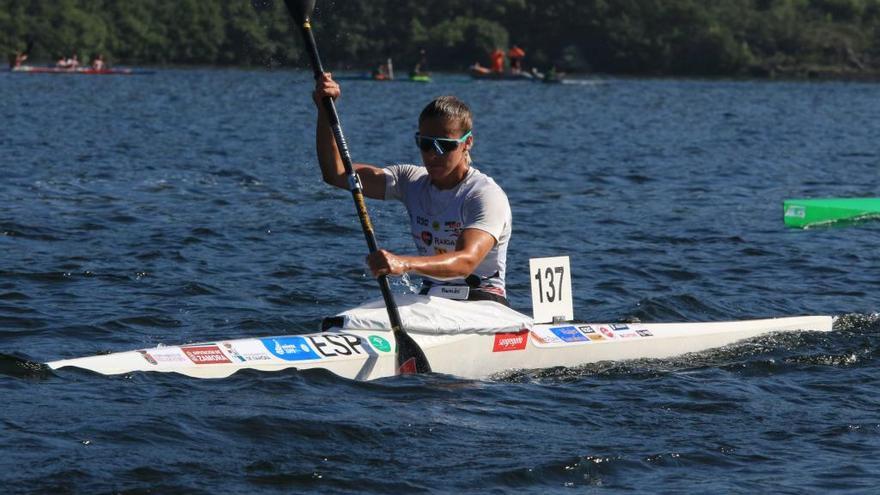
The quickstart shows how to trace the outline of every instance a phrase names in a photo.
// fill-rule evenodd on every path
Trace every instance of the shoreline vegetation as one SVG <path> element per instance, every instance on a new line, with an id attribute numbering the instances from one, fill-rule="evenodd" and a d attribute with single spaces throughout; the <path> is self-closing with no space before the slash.
<path id="1" fill-rule="evenodd" d="M 545 71 L 552 67 L 575 77 L 596 74 L 614 76 L 880 80 L 880 0 L 623 0 L 611 2 L 604 0 L 349 0 L 319 2 L 314 17 L 315 33 L 322 41 L 322 56 L 331 63 L 327 70 L 371 70 L 390 57 L 398 71 L 406 73 L 426 56 L 428 71 L 465 72 L 475 61 L 488 66 L 491 51 L 516 45 L 525 48 L 524 67 Z M 120 2 L 113 0 L 0 0 L 0 50 L 12 61 L 17 53 L 28 51 L 28 64 L 49 63 L 75 53 L 83 62 L 100 53 L 113 65 L 137 66 L 194 65 L 287 68 L 306 68 L 309 63 L 280 0 L 225 1 L 221 0 L 155 0 L 151 2 Z"/>

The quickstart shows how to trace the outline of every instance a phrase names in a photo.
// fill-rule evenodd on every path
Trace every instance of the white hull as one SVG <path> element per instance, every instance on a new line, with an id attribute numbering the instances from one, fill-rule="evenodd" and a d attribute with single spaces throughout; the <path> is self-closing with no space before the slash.
<path id="1" fill-rule="evenodd" d="M 710 323 L 609 324 L 566 323 L 551 325 L 533 325 L 517 332 L 439 334 L 409 333 L 423 349 L 434 372 L 481 380 L 506 370 L 577 366 L 596 362 L 652 358 L 659 359 L 721 347 L 739 341 L 774 332 L 801 331 L 830 331 L 833 325 L 831 316 L 804 316 L 786 318 Z M 233 340 L 178 346 L 168 346 L 89 357 L 54 361 L 46 364 L 54 369 L 72 366 L 108 375 L 145 371 L 174 372 L 198 378 L 223 378 L 243 369 L 274 371 L 292 368 L 302 369 L 323 368 L 343 377 L 360 380 L 370 380 L 395 375 L 394 337 L 390 330 L 332 329 L 326 332 L 305 335 Z"/>

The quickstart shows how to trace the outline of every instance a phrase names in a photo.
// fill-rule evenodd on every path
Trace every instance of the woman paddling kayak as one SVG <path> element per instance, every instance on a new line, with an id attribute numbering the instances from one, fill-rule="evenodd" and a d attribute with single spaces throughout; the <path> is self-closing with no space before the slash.
<path id="1" fill-rule="evenodd" d="M 422 294 L 469 300 L 492 300 L 508 305 L 505 287 L 506 255 L 511 232 L 512 217 L 507 197 L 495 181 L 472 166 L 470 152 L 474 143 L 472 114 L 468 106 L 454 96 L 441 96 L 430 102 L 421 112 L 415 137 L 424 166 L 406 164 L 381 167 L 358 163 L 354 167 L 366 196 L 375 199 L 395 199 L 403 202 L 409 214 L 412 234 L 419 255 L 400 255 L 381 249 L 367 257 L 367 262 L 374 276 L 413 273 L 423 276 Z M 325 96 L 335 99 L 341 95 L 341 89 L 328 72 L 317 81 L 313 97 L 318 110 L 316 138 L 317 153 L 324 181 L 339 188 L 348 189 L 347 177 L 322 100 Z"/>

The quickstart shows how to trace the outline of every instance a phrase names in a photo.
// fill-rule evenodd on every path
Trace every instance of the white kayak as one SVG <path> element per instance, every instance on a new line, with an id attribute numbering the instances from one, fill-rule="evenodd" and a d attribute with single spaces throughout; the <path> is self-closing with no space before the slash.
<path id="1" fill-rule="evenodd" d="M 577 366 L 596 362 L 652 358 L 659 359 L 716 348 L 772 332 L 807 331 L 831 331 L 833 319 L 829 316 L 807 316 L 720 322 L 659 323 L 571 323 L 537 324 L 529 317 L 497 303 L 486 301 L 464 302 L 426 296 L 398 296 L 399 311 L 406 330 L 422 348 L 434 372 L 481 380 L 509 370 Z M 132 351 L 47 362 L 50 368 L 76 367 L 107 375 L 124 374 L 139 371 L 172 372 L 199 378 L 223 378 L 243 369 L 269 371 L 322 368 L 349 379 L 370 380 L 396 375 L 395 342 L 383 303 L 381 299 L 347 311 L 325 322 L 326 331 L 311 334 L 275 336 L 156 347 Z"/>

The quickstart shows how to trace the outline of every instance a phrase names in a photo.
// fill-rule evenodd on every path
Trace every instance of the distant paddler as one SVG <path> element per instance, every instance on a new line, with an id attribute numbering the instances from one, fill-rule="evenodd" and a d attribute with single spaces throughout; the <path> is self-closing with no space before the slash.
<path id="1" fill-rule="evenodd" d="M 380 64 L 374 71 L 372 77 L 375 80 L 394 80 L 393 66 L 391 58 L 387 58 L 386 62 Z"/>
<path id="2" fill-rule="evenodd" d="M 29 36 L 25 50 L 21 51 L 16 51 L 15 53 L 10 55 L 9 59 L 10 69 L 16 69 L 23 66 L 24 62 L 28 59 L 30 51 L 33 47 L 34 43 L 34 39 Z"/>
<path id="3" fill-rule="evenodd" d="M 28 55 L 26 52 L 18 51 L 10 57 L 10 68 L 13 69 L 21 67 L 28 57 Z"/>
<path id="4" fill-rule="evenodd" d="M 502 74 L 504 71 L 505 56 L 504 51 L 500 48 L 496 48 L 491 54 L 491 72 L 497 74 Z"/>
<path id="5" fill-rule="evenodd" d="M 56 67 L 63 69 L 69 70 L 73 71 L 79 68 L 80 64 L 78 57 L 76 52 L 74 51 L 71 56 L 67 57 L 60 57 L 56 63 Z"/>
<path id="6" fill-rule="evenodd" d="M 91 64 L 91 68 L 96 71 L 104 71 L 107 67 L 103 55 L 103 54 L 98 53 L 92 60 Z"/>
<path id="7" fill-rule="evenodd" d="M 515 74 L 519 74 L 522 70 L 522 61 L 526 54 L 524 50 L 515 44 L 508 50 L 508 57 L 510 61 L 510 67 L 511 73 Z"/>
<path id="8" fill-rule="evenodd" d="M 429 77 L 430 75 L 428 68 L 428 64 L 426 52 L 425 48 L 421 48 L 419 52 L 419 60 L 415 65 L 410 73 L 410 79 L 414 80 L 420 78 L 425 79 Z"/>

